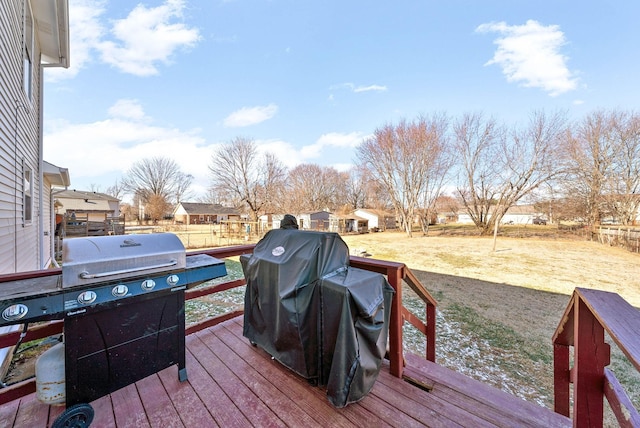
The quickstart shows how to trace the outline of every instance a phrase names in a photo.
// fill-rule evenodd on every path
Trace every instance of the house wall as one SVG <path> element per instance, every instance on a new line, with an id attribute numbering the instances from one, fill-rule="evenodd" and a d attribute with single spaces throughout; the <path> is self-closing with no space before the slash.
<path id="1" fill-rule="evenodd" d="M 378 215 L 366 210 L 360 209 L 353 211 L 356 216 L 364 218 L 368 220 L 368 227 L 371 229 L 380 227 L 379 224 L 379 219 Z"/>
<path id="2" fill-rule="evenodd" d="M 527 224 L 532 224 L 533 214 L 505 214 L 502 219 L 502 223 L 508 223 L 524 225 Z"/>
<path id="3" fill-rule="evenodd" d="M 40 53 L 36 36 L 33 60 L 32 95 L 30 100 L 23 89 L 23 48 L 22 44 L 23 22 L 23 0 L 3 0 L 0 4 L 0 31 L 2 35 L 2 41 L 0 77 L 0 261 L 0 273 L 9 273 L 39 269 L 40 255 L 39 241 L 43 232 L 39 230 L 40 194 L 40 133 L 40 86 L 41 82 Z M 23 164 L 32 170 L 32 222 L 23 225 Z"/>

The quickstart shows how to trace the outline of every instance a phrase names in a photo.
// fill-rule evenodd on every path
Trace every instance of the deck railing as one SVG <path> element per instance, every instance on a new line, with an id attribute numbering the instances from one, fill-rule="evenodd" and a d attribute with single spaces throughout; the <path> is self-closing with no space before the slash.
<path id="1" fill-rule="evenodd" d="M 386 276 L 395 293 L 392 303 L 389 333 L 389 353 L 390 371 L 394 376 L 403 377 L 403 361 L 402 328 L 404 321 L 409 322 L 426 336 L 426 347 L 425 358 L 435 363 L 435 336 L 436 302 L 406 265 L 399 263 L 359 257 L 350 257 L 350 265 L 358 268 L 380 273 Z M 20 340 L 22 343 L 62 333 L 63 329 L 63 321 L 52 321 L 31 326 L 26 332 L 17 331 L 0 335 L 0 349 L 13 346 Z M 425 302 L 426 321 L 424 321 L 407 310 L 402 303 L 402 280 Z M 217 293 L 246 285 L 244 278 L 205 287 L 198 287 L 186 291 L 184 299 L 189 300 Z M 35 380 L 29 379 L 0 389 L 0 405 L 35 391 Z M 207 250 L 192 251 L 187 254 L 207 254 L 220 259 L 224 259 L 245 254 L 251 254 L 255 245 L 241 245 Z M 242 314 L 242 310 L 234 310 L 227 313 L 206 319 L 200 322 L 189 325 L 186 329 L 187 335 L 217 324 Z M 61 274 L 61 269 L 45 270 L 0 276 L 0 283 L 14 280 Z"/>
<path id="2" fill-rule="evenodd" d="M 635 368 L 640 372 L 640 344 L 638 340 L 640 329 L 640 312 L 617 294 L 608 292 L 581 288 L 576 288 L 562 319 L 553 337 L 554 351 L 554 393 L 555 411 L 569 417 L 571 411 L 570 402 L 573 396 L 573 426 L 578 427 L 603 427 L 604 398 L 606 398 L 621 427 L 640 427 L 640 415 L 613 372 L 606 368 L 610 363 L 610 346 L 605 340 L 605 331 Z M 571 347 L 573 347 L 573 368 L 570 367 L 571 361 Z M 569 389 L 573 382 L 573 394 Z"/>

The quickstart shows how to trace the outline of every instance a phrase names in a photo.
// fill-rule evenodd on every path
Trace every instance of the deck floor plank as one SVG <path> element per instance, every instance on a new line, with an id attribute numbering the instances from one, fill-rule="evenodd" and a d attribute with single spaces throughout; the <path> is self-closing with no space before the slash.
<path id="1" fill-rule="evenodd" d="M 307 400 L 299 400 L 301 396 L 309 395 L 310 386 L 306 380 L 289 370 L 283 370 L 281 365 L 276 361 L 271 359 L 266 352 L 257 347 L 247 345 L 247 339 L 241 336 L 242 329 L 236 325 L 235 328 L 226 328 L 215 333 L 242 358 L 249 364 L 256 367 L 260 367 L 260 372 L 275 386 L 284 394 L 293 400 L 322 426 L 341 427 L 353 427 L 354 423 L 344 416 L 331 405 L 326 398 L 325 392 L 321 390 Z M 265 360 L 271 363 L 265 364 Z"/>
<path id="2" fill-rule="evenodd" d="M 391 375 L 386 360 L 370 394 L 358 402 L 341 409 L 334 408 L 328 401 L 325 388 L 310 385 L 308 381 L 274 360 L 263 350 L 250 344 L 242 335 L 242 316 L 188 336 L 186 342 L 187 382 L 179 382 L 175 365 L 90 403 L 95 409 L 94 427 L 194 427 L 307 426 L 348 428 L 366 426 L 421 427 L 570 427 L 572 421 L 547 409 L 528 402 L 416 356 L 407 355 L 406 374 L 434 386 L 430 393 Z M 39 403 L 34 393 L 0 406 L 0 427 L 48 428 L 63 409 Z"/>
<path id="3" fill-rule="evenodd" d="M 166 428 L 180 428 L 184 426 L 171 400 L 173 398 L 168 395 L 161 382 L 157 374 L 146 377 L 136 383 L 141 400 L 150 423 L 151 427 Z M 171 367 L 165 370 L 170 370 L 174 367 Z"/>
<path id="4" fill-rule="evenodd" d="M 423 425 L 435 424 L 445 426 L 474 427 L 478 428 L 489 427 L 493 425 L 467 411 L 455 407 L 426 391 L 417 388 L 406 382 L 399 382 L 386 371 L 384 366 L 371 393 L 388 401 L 391 406 L 404 412 Z"/>
<path id="5" fill-rule="evenodd" d="M 20 402 L 14 423 L 16 427 L 26 427 L 47 426 L 49 411 L 49 407 L 40 403 L 36 398 L 35 393 L 32 393 L 20 399 Z"/>
<path id="6" fill-rule="evenodd" d="M 277 415 L 281 417 L 282 421 L 289 426 L 293 426 L 299 424 L 306 427 L 321 427 L 321 425 L 305 412 L 290 398 L 285 395 L 274 385 L 252 366 L 237 355 L 232 348 L 228 347 L 219 337 L 208 331 L 196 333 L 207 345 L 211 350 L 215 352 L 228 368 L 235 373 L 242 382 L 254 391 L 257 396 Z"/>
<path id="7" fill-rule="evenodd" d="M 193 354 L 188 350 L 186 354 L 186 359 L 189 376 L 189 382 L 194 388 L 199 398 L 207 408 L 212 415 L 219 426 L 224 427 L 249 426 L 249 421 L 240 410 L 236 407 L 231 399 L 227 396 L 223 390 L 207 372 Z M 195 335 L 187 337 L 188 343 L 194 340 L 198 340 Z"/>
<path id="8" fill-rule="evenodd" d="M 116 427 L 115 417 L 113 411 L 113 405 L 110 394 L 97 399 L 90 403 L 94 410 L 94 418 L 91 426 L 109 428 Z M 55 419 L 50 412 L 50 420 L 52 424 Z"/>
<path id="9" fill-rule="evenodd" d="M 131 384 L 110 394 L 112 401 L 116 423 L 118 427 L 132 428 L 136 427 L 149 428 L 150 426 L 143 404 L 135 384 Z"/>
<path id="10" fill-rule="evenodd" d="M 215 353 L 211 351 L 196 333 L 194 340 L 190 341 L 190 347 L 191 351 L 209 374 L 221 387 L 234 404 L 245 415 L 252 425 L 286 426 L 277 415 L 272 412 L 253 391 L 244 384 L 232 371 L 228 369 Z"/>
<path id="11" fill-rule="evenodd" d="M 159 378 L 172 401 L 183 423 L 187 427 L 216 427 L 217 424 L 205 405 L 200 399 L 189 382 L 180 382 L 178 376 L 178 370 L 177 366 L 173 366 L 170 370 L 164 370 L 158 373 Z"/>
<path id="12" fill-rule="evenodd" d="M 417 377 L 428 378 L 428 382 L 433 382 L 434 388 L 431 393 L 441 397 L 453 405 L 459 406 L 465 409 L 472 409 L 475 414 L 499 426 L 507 422 L 514 423 L 519 426 L 544 427 L 558 427 L 567 426 L 567 418 L 550 411 L 541 411 L 542 407 L 526 401 L 517 397 L 439 365 L 420 358 L 414 355 L 407 355 L 408 369 L 407 374 Z"/>
<path id="13" fill-rule="evenodd" d="M 0 407 L 0 426 L 13 427 L 15 423 L 20 403 L 21 400 L 15 400 L 8 403 Z"/>

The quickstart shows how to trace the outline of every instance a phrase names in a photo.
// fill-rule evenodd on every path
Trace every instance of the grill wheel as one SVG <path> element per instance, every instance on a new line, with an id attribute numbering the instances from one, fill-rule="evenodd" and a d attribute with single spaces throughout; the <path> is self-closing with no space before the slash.
<path id="1" fill-rule="evenodd" d="M 56 419 L 52 425 L 52 428 L 82 428 L 89 427 L 94 417 L 94 411 L 91 405 L 83 403 L 79 403 L 68 408 Z"/>

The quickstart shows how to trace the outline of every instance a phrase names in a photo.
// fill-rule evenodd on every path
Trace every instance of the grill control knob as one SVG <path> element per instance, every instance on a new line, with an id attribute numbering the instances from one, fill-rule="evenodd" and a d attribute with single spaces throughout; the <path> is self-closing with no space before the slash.
<path id="1" fill-rule="evenodd" d="M 141 287 L 143 291 L 148 291 L 152 290 L 155 286 L 156 285 L 155 281 L 151 279 L 147 279 L 142 282 Z"/>
<path id="2" fill-rule="evenodd" d="M 169 286 L 175 286 L 179 281 L 179 276 L 174 274 L 168 276 L 166 281 Z"/>
<path id="3" fill-rule="evenodd" d="M 80 304 L 88 305 L 89 304 L 93 303 L 96 299 L 97 298 L 97 294 L 93 291 L 88 290 L 83 292 L 79 295 L 77 299 Z"/>
<path id="4" fill-rule="evenodd" d="M 121 297 L 125 296 L 128 292 L 128 288 L 125 284 L 120 284 L 115 286 L 112 290 L 112 295 L 115 297 Z"/>
<path id="5" fill-rule="evenodd" d="M 23 304 L 15 304 L 5 308 L 2 312 L 2 317 L 7 321 L 13 321 L 18 320 L 22 318 L 26 315 L 28 311 L 28 307 Z"/>

